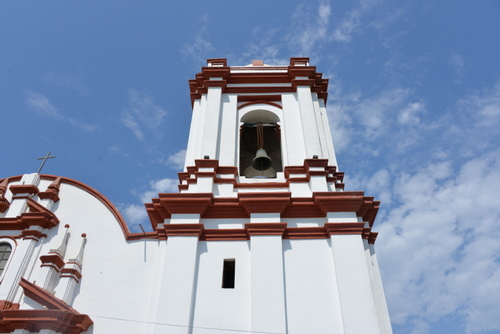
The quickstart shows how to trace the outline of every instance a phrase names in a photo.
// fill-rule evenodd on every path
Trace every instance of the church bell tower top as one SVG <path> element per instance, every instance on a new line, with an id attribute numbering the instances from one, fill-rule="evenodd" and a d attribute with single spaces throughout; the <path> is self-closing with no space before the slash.
<path id="1" fill-rule="evenodd" d="M 253 181 L 260 179 L 285 180 L 284 172 L 287 166 L 303 166 L 304 160 L 313 158 L 326 159 L 329 165 L 337 167 L 333 144 L 326 109 L 328 82 L 309 62 L 309 58 L 303 57 L 291 58 L 289 65 L 269 65 L 260 60 L 254 60 L 251 64 L 244 66 L 228 66 L 226 58 L 208 59 L 207 64 L 195 78 L 189 81 L 193 113 L 185 167 L 195 166 L 197 160 L 207 158 L 219 161 L 219 165 L 236 167 L 242 180 Z"/>
<path id="2" fill-rule="evenodd" d="M 254 60 L 250 66 L 228 66 L 226 58 L 207 59 L 207 66 L 203 67 L 201 73 L 196 74 L 196 79 L 189 81 L 191 98 L 192 104 L 197 99 L 207 92 L 208 87 L 221 87 L 224 93 L 245 94 L 260 93 L 258 94 L 285 93 L 296 92 L 298 86 L 308 86 L 326 104 L 327 99 L 328 79 L 322 78 L 322 73 L 318 73 L 315 66 L 309 66 L 309 58 L 305 57 L 291 57 L 289 65 L 268 65 L 260 60 Z"/>

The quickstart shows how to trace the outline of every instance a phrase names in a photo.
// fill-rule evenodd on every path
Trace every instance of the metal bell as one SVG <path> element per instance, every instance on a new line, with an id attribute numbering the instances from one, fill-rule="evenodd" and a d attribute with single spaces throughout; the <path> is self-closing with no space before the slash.
<path id="1" fill-rule="evenodd" d="M 257 150 L 256 155 L 252 162 L 252 167 L 257 170 L 266 170 L 272 167 L 273 162 L 271 158 L 268 156 L 266 151 L 262 148 L 261 148 Z"/>

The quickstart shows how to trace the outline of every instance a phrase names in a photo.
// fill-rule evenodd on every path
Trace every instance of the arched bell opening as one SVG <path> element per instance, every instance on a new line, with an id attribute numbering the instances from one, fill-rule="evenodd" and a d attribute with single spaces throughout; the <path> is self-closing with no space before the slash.
<path id="1" fill-rule="evenodd" d="M 278 123 L 279 119 L 275 114 L 268 111 L 261 110 L 257 110 L 248 113 L 243 116 L 241 120 L 243 123 L 240 128 L 240 175 L 251 178 L 275 178 L 277 172 L 282 172 L 281 138 L 280 127 Z"/>

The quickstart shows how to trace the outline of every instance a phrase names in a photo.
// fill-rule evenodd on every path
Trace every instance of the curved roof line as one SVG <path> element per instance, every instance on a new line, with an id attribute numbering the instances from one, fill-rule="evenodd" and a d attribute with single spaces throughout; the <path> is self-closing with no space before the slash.
<path id="1" fill-rule="evenodd" d="M 119 211 L 113 203 L 106 197 L 101 193 L 95 189 L 84 183 L 67 177 L 63 177 L 52 175 L 44 174 L 40 174 L 40 179 L 44 180 L 48 180 L 52 181 L 58 178 L 64 183 L 75 186 L 85 191 L 93 196 L 104 204 L 111 212 L 115 218 L 119 223 L 126 240 L 134 240 L 151 237 L 150 236 L 151 233 L 142 234 L 144 233 L 131 233 L 125 220 Z M 0 182 L 6 179 L 10 182 L 20 181 L 23 175 L 19 175 L 2 179 L 0 179 Z"/>

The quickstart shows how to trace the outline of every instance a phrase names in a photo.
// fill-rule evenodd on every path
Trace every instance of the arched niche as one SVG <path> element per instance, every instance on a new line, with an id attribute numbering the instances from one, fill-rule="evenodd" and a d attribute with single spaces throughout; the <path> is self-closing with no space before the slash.
<path id="1" fill-rule="evenodd" d="M 279 123 L 280 118 L 275 112 L 265 109 L 277 109 L 281 112 L 280 108 L 265 106 L 269 108 L 263 109 L 254 107 L 254 109 L 240 110 L 240 120 L 241 124 L 240 129 L 240 134 L 239 167 L 240 175 L 248 177 L 271 178 L 276 177 L 276 172 L 281 172 L 283 168 L 281 146 L 281 132 Z M 258 149 L 257 130 L 258 124 L 262 124 L 263 134 L 263 146 L 268 156 L 272 161 L 272 167 L 267 170 L 257 170 L 252 167 L 252 162 L 256 155 Z"/>

